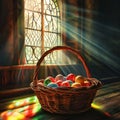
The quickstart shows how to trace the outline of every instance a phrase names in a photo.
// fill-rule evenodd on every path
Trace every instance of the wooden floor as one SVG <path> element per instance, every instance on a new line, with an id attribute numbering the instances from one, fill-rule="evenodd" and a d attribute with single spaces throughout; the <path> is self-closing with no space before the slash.
<path id="1" fill-rule="evenodd" d="M 103 86 L 102 89 L 100 89 L 97 93 L 96 97 L 93 102 L 94 103 L 99 105 L 100 106 L 101 106 L 100 110 L 105 113 L 109 114 L 109 116 L 111 116 L 116 119 L 119 119 L 120 120 L 120 82 L 113 82 L 115 83 L 111 83 Z"/>
<path id="2" fill-rule="evenodd" d="M 26 119 L 24 115 L 24 119 L 22 117 L 21 120 L 30 120 L 120 120 L 120 82 L 119 80 L 117 81 L 103 84 L 103 87 L 99 90 L 98 91 L 94 100 L 93 99 L 92 108 L 86 112 L 80 114 L 74 115 L 59 115 L 51 114 L 41 109 L 38 110 L 34 115 L 30 116 L 27 115 Z M 9 99 L 1 101 L 0 105 L 1 117 L 2 120 L 6 120 L 3 114 L 4 113 L 7 111 L 9 111 L 10 108 L 6 107 L 9 106 L 11 100 L 15 100 L 19 98 L 9 98 Z M 26 99 L 31 96 L 35 96 L 32 94 L 31 95 L 21 96 L 20 98 Z M 36 102 L 32 102 L 34 103 L 30 105 L 36 104 Z M 14 111 L 14 109 L 13 107 L 11 111 Z M 23 107 L 22 105 L 21 107 Z M 17 120 L 16 118 L 15 120 Z M 39 107 L 39 104 L 38 105 Z"/>

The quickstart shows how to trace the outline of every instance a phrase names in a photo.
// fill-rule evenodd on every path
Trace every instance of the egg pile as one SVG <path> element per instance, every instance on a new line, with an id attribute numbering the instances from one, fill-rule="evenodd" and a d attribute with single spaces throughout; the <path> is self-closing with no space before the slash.
<path id="1" fill-rule="evenodd" d="M 45 86 L 53 88 L 64 87 L 72 87 L 76 88 L 83 87 L 83 86 L 88 87 L 92 85 L 91 81 L 84 77 L 80 75 L 76 75 L 72 73 L 71 73 L 66 76 L 61 75 L 63 74 L 59 74 L 56 76 L 55 77 L 49 76 L 46 78 L 45 79 L 43 83 L 39 83 Z"/>

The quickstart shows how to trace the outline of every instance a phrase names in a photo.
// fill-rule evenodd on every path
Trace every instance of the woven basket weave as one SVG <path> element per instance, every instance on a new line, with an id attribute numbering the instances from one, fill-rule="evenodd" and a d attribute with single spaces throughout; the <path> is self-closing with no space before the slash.
<path id="1" fill-rule="evenodd" d="M 97 91 L 101 86 L 101 82 L 98 80 L 94 78 L 91 78 L 91 75 L 87 66 L 83 58 L 78 51 L 75 50 L 69 47 L 65 46 L 56 46 L 49 50 L 44 53 L 38 61 L 36 65 L 35 72 L 34 71 L 33 81 L 30 85 L 32 89 L 35 93 L 43 109 L 51 113 L 66 114 L 74 114 L 86 111 L 90 108 L 91 108 L 91 104 L 95 96 Z M 38 75 L 40 67 L 41 62 L 43 61 L 45 56 L 46 56 L 50 53 L 56 50 L 65 50 L 69 51 L 78 57 L 78 58 L 82 63 L 86 72 L 86 76 L 92 81 L 93 81 L 94 84 L 90 87 L 72 88 L 74 87 L 64 87 L 52 88 L 48 87 L 38 84 L 39 83 L 45 81 L 43 80 L 38 80 Z"/>

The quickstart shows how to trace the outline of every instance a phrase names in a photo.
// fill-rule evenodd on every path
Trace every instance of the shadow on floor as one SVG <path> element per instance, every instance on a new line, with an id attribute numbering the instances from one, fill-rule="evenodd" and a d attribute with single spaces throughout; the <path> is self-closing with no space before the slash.
<path id="1" fill-rule="evenodd" d="M 111 116 L 101 112 L 102 111 L 99 111 L 95 109 L 92 108 L 86 112 L 80 114 L 68 115 L 64 115 L 52 114 L 47 112 L 43 110 L 42 110 L 35 116 L 34 116 L 33 120 L 35 119 L 39 120 L 43 119 L 41 120 L 116 120 L 111 117 Z"/>

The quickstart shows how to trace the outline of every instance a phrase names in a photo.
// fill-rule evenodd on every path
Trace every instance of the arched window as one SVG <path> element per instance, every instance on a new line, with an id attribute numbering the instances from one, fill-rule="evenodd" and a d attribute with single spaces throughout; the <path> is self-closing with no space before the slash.
<path id="1" fill-rule="evenodd" d="M 25 33 L 25 51 L 26 63 L 29 64 L 36 64 L 42 53 L 54 46 L 60 45 L 62 44 L 61 40 L 61 36 L 60 19 L 60 12 L 59 7 L 57 3 L 57 0 L 24 0 L 25 9 L 24 10 L 24 15 Z M 54 59 L 52 57 L 48 56 L 47 56 L 45 60 L 46 64 L 54 64 L 54 61 L 56 61 L 57 57 L 57 54 L 54 53 Z"/>

